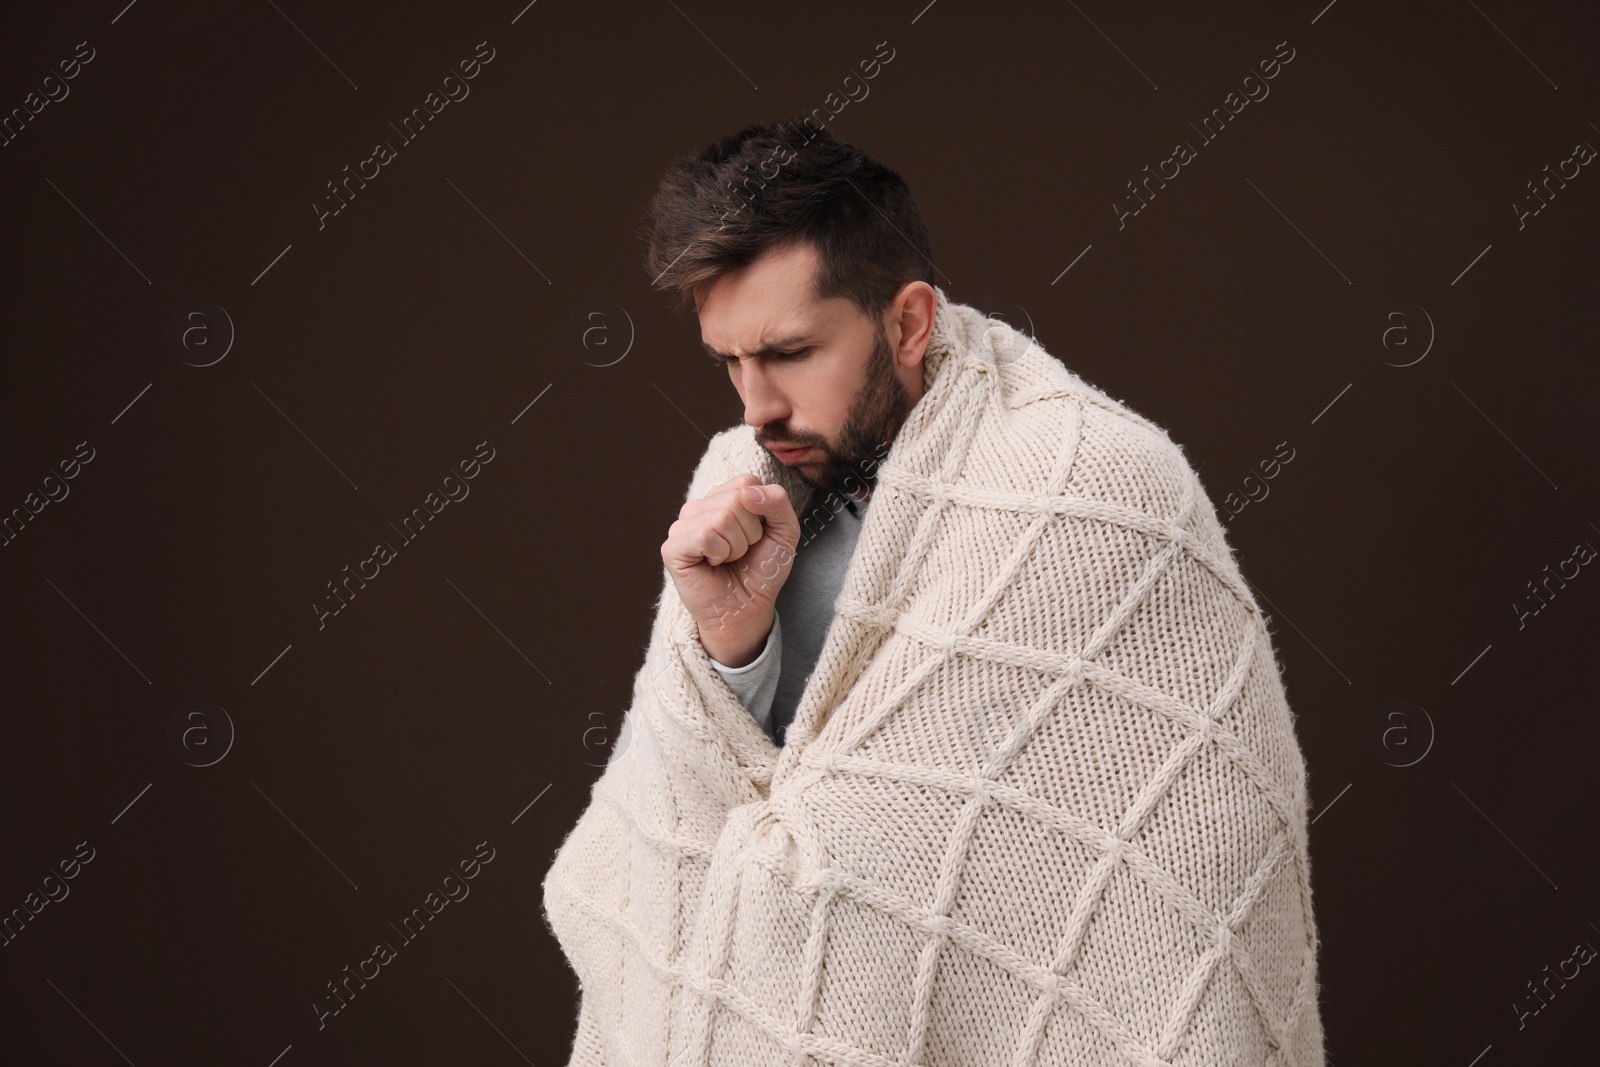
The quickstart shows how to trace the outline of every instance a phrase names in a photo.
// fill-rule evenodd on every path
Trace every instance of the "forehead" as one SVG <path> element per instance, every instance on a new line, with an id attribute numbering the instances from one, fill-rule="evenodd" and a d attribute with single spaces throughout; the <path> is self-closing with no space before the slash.
<path id="1" fill-rule="evenodd" d="M 720 276 L 707 293 L 698 313 L 703 343 L 728 354 L 744 354 L 775 338 L 797 336 L 819 329 L 828 315 L 830 302 L 817 302 L 811 297 L 816 254 L 809 244 L 801 244 L 768 253 L 750 264 Z"/>

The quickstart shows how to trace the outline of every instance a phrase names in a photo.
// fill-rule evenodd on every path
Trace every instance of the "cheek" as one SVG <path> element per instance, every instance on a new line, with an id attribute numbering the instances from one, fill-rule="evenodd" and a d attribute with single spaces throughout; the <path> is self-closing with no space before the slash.
<path id="1" fill-rule="evenodd" d="M 794 409 L 797 423 L 831 439 L 835 438 L 845 422 L 852 403 L 861 386 L 858 376 L 853 377 L 846 367 L 818 362 L 815 366 L 795 366 L 784 382 L 783 387 Z"/>

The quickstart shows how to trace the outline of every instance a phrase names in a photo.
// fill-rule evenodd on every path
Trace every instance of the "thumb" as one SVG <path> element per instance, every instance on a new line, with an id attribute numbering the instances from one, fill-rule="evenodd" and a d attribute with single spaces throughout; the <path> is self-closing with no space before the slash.
<path id="1" fill-rule="evenodd" d="M 746 507 L 762 517 L 767 530 L 782 543 L 793 549 L 798 545 L 800 531 L 798 519 L 787 493 L 781 485 L 775 484 L 745 486 L 741 491 L 741 497 Z"/>

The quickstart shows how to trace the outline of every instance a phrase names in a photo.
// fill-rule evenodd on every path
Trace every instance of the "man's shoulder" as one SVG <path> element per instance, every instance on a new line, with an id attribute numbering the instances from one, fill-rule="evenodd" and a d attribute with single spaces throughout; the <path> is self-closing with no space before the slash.
<path id="1" fill-rule="evenodd" d="M 1189 483 L 1198 477 L 1184 451 L 1165 428 L 1070 369 L 1056 357 L 1038 348 L 1017 361 L 1004 393 L 1003 418 L 989 431 L 994 443 L 1008 454 L 1011 481 L 1021 473 L 1034 488 L 1047 486 L 1063 464 L 1070 464 L 1069 477 L 1061 492 L 1167 515 L 1174 514 Z"/>

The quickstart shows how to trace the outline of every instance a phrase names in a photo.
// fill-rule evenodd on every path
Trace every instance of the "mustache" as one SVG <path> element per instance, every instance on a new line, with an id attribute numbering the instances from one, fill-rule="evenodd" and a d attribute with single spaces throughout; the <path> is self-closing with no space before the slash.
<path id="1" fill-rule="evenodd" d="M 825 448 L 827 443 L 823 439 L 806 436 L 796 438 L 785 432 L 780 425 L 777 429 L 770 430 L 764 427 L 756 436 L 757 443 L 770 450 L 774 443 L 778 441 L 790 442 L 797 447 L 812 447 Z"/>

